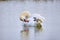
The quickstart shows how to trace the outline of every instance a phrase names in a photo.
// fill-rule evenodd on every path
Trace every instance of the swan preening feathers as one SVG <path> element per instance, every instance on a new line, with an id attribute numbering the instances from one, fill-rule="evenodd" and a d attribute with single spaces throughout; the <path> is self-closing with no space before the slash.
<path id="1" fill-rule="evenodd" d="M 36 31 L 41 31 L 42 30 L 42 26 L 45 19 L 45 18 L 41 16 L 42 15 L 35 13 L 36 14 L 32 14 L 28 11 L 25 11 L 21 13 L 20 17 L 20 21 L 24 22 L 23 29 L 23 31 L 29 31 L 30 26 L 31 27 L 34 27 Z"/>

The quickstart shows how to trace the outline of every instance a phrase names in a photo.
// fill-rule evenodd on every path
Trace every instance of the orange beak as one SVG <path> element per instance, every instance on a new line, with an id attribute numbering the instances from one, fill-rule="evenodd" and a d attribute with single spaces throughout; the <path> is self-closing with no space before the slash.
<path id="1" fill-rule="evenodd" d="M 24 19 L 24 22 L 29 22 L 29 20 Z"/>

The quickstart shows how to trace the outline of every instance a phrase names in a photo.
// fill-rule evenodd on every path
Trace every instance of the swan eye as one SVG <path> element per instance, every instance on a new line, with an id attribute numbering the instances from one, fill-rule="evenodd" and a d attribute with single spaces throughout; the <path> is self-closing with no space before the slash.
<path id="1" fill-rule="evenodd" d="M 38 20 L 35 18 L 37 17 L 32 17 L 34 18 L 34 21 Z"/>

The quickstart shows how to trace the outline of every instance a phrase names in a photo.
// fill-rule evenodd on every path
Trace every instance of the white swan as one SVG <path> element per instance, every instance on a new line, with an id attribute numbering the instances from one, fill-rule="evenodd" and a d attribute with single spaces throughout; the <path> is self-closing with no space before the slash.
<path id="1" fill-rule="evenodd" d="M 24 22 L 24 30 L 29 30 L 29 27 L 34 27 L 37 31 L 42 30 L 42 26 L 45 19 L 45 18 L 41 16 L 41 15 L 36 13 L 34 14 L 30 14 L 30 12 L 26 11 L 24 11 L 20 16 L 20 20 Z"/>

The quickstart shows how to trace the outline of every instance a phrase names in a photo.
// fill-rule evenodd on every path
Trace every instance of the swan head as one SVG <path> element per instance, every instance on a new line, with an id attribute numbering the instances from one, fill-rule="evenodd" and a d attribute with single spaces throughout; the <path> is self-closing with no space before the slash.
<path id="1" fill-rule="evenodd" d="M 31 15 L 29 11 L 25 11 L 21 13 L 20 16 L 20 20 L 23 21 L 29 18 Z"/>

